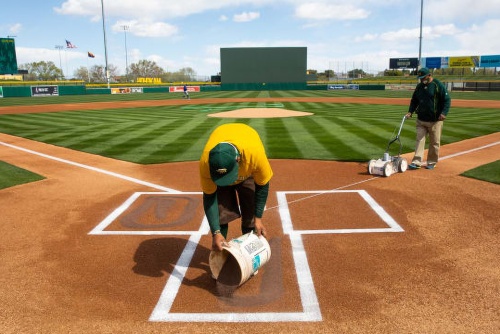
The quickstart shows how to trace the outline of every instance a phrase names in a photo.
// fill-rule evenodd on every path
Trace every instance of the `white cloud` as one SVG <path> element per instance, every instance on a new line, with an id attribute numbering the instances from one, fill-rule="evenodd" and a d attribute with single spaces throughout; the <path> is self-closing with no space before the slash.
<path id="1" fill-rule="evenodd" d="M 228 20 L 228 17 L 224 15 L 222 15 L 219 17 L 219 21 L 224 22 Z"/>
<path id="2" fill-rule="evenodd" d="M 363 19 L 368 17 L 370 13 L 364 9 L 355 7 L 352 5 L 336 4 L 332 4 L 320 2 L 311 2 L 298 5 L 295 11 L 295 16 L 302 19 L 325 20 L 350 20 Z"/>
<path id="3" fill-rule="evenodd" d="M 234 15 L 233 17 L 233 21 L 236 22 L 249 22 L 257 19 L 260 18 L 260 13 L 258 12 L 242 12 L 244 13 Z"/>
<path id="4" fill-rule="evenodd" d="M 245 5 L 255 5 L 266 4 L 273 1 L 259 0 L 228 0 L 224 1 L 202 0 L 178 1 L 152 0 L 105 0 L 104 5 L 105 13 L 106 17 L 121 17 L 139 19 L 148 19 L 156 21 L 187 16 L 212 10 Z M 58 13 L 65 15 L 73 15 L 88 16 L 92 17 L 101 15 L 101 3 L 97 0 L 66 0 L 60 6 L 53 9 Z"/>
<path id="5" fill-rule="evenodd" d="M 395 31 L 391 31 L 385 32 L 379 35 L 375 34 L 367 34 L 361 37 L 356 38 L 356 42 L 368 41 L 372 41 L 378 39 L 387 42 L 400 42 L 405 41 L 411 39 L 413 40 L 420 37 L 420 28 L 415 28 L 413 29 L 402 29 Z M 446 36 L 453 36 L 460 31 L 452 24 L 446 24 L 448 25 L 426 26 L 422 27 L 422 37 L 426 39 L 435 39 L 440 38 Z"/>
<path id="6" fill-rule="evenodd" d="M 9 32 L 13 34 L 16 34 L 20 32 L 22 28 L 22 24 L 18 23 L 14 24 L 9 27 Z"/>
<path id="7" fill-rule="evenodd" d="M 488 20 L 482 25 L 474 25 L 465 31 L 457 35 L 456 39 L 461 46 L 461 48 L 468 51 L 468 53 L 463 55 L 498 55 L 500 48 L 500 40 L 498 37 L 498 33 L 500 30 L 500 18 L 495 20 Z"/>
<path id="8" fill-rule="evenodd" d="M 374 41 L 378 39 L 379 37 L 379 35 L 377 34 L 369 34 L 369 33 L 357 38 L 356 36 L 355 41 L 356 42 L 360 43 L 358 42 Z"/>
<path id="9" fill-rule="evenodd" d="M 112 26 L 113 31 L 123 31 L 123 26 L 128 26 L 130 33 L 136 36 L 145 37 L 171 37 L 178 34 L 178 28 L 170 24 L 163 22 L 156 22 L 144 21 L 132 20 L 130 21 L 119 21 Z"/>
<path id="10" fill-rule="evenodd" d="M 500 13 L 500 1 L 496 0 L 485 0 L 475 1 L 472 3 L 468 0 L 428 0 L 424 2 L 424 20 L 428 18 L 434 21 L 438 21 L 442 22 L 449 21 L 456 21 L 465 22 L 476 19 L 480 17 L 491 16 L 498 17 L 498 13 Z"/>
<path id="11" fill-rule="evenodd" d="M 88 0 L 68 0 L 61 4 L 61 7 L 54 7 L 55 12 L 64 15 L 72 15 L 91 16 L 100 15 L 101 9 L 100 2 L 96 1 Z"/>

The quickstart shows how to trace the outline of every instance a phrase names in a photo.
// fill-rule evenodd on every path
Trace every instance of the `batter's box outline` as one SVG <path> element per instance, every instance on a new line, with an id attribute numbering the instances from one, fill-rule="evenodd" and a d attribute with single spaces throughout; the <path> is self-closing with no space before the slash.
<path id="1" fill-rule="evenodd" d="M 122 230 L 118 231 L 114 230 L 106 230 L 109 226 L 138 200 L 140 196 L 147 195 L 176 196 L 193 195 L 202 196 L 202 192 L 135 192 L 122 204 L 118 207 L 93 229 L 87 234 L 92 235 L 190 235 L 199 234 L 204 235 L 209 233 L 209 226 L 205 216 L 204 217 L 198 230 L 177 231 L 161 230 L 133 230 L 135 231 Z"/>
<path id="2" fill-rule="evenodd" d="M 319 190 L 315 191 L 283 191 L 277 192 L 278 203 L 279 211 L 283 227 L 284 234 L 344 234 L 355 233 L 376 233 L 399 232 L 404 232 L 403 228 L 386 212 L 382 206 L 377 203 L 373 197 L 369 195 L 367 191 L 363 190 L 332 190 L 322 191 Z M 289 203 L 286 196 L 289 194 L 298 194 L 309 195 L 303 199 L 307 199 L 324 194 L 334 194 L 336 193 L 342 194 L 345 193 L 357 193 L 381 219 L 389 227 L 383 228 L 369 228 L 347 229 L 333 229 L 311 230 L 298 230 L 294 229 L 291 214 L 289 208 Z"/>

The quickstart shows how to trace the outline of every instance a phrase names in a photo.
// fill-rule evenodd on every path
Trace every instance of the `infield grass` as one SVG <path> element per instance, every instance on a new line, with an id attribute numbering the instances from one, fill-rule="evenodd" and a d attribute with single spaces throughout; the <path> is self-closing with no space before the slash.
<path id="1" fill-rule="evenodd" d="M 3 189 L 17 185 L 37 181 L 44 179 L 44 177 L 21 168 L 14 166 L 3 161 L 0 161 L 0 189 Z"/>
<path id="2" fill-rule="evenodd" d="M 465 172 L 462 175 L 466 177 L 472 178 L 497 184 L 500 184 L 500 160 L 481 166 Z"/>

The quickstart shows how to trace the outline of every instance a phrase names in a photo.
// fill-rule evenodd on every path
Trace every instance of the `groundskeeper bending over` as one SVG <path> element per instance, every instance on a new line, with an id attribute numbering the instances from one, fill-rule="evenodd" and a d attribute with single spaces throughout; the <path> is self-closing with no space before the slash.
<path id="1" fill-rule="evenodd" d="M 228 223 L 241 217 L 241 230 L 243 234 L 253 231 L 259 236 L 265 235 L 266 231 L 262 222 L 262 218 L 269 191 L 269 183 L 273 175 L 271 167 L 261 140 L 257 132 L 252 128 L 244 124 L 232 123 L 219 126 L 211 134 L 204 148 L 199 162 L 200 178 L 203 195 L 203 205 L 213 238 L 212 243 L 212 249 L 221 251 L 228 232 Z"/>

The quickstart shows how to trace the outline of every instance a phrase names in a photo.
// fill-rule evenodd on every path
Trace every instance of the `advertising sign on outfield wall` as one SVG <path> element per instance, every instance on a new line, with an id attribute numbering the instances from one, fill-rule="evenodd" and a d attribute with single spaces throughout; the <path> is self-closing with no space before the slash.
<path id="1" fill-rule="evenodd" d="M 123 88 L 111 88 L 111 94 L 126 94 L 143 93 L 143 87 L 127 87 Z"/>
<path id="2" fill-rule="evenodd" d="M 429 57 L 425 58 L 422 58 L 422 67 L 432 68 L 434 69 L 438 69 L 442 68 L 442 57 Z"/>
<path id="3" fill-rule="evenodd" d="M 169 88 L 169 92 L 172 93 L 177 93 L 175 92 L 182 93 L 183 91 L 183 86 L 170 86 Z M 187 86 L 188 93 L 189 92 L 200 92 L 200 86 Z"/>
<path id="4" fill-rule="evenodd" d="M 451 68 L 475 67 L 479 67 L 479 56 L 465 56 L 463 57 L 449 57 L 448 66 Z"/>
<path id="5" fill-rule="evenodd" d="M 0 98 L 3 98 L 3 89 L 1 85 L 0 88 Z"/>
<path id="6" fill-rule="evenodd" d="M 56 85 L 48 85 L 46 86 L 31 86 L 31 93 L 32 97 L 55 96 L 59 96 L 58 86 Z"/>
<path id="7" fill-rule="evenodd" d="M 489 55 L 485 56 L 481 56 L 480 59 L 480 67 L 500 67 L 500 55 Z"/>
<path id="8" fill-rule="evenodd" d="M 131 93 L 131 89 L 127 87 L 125 88 L 111 88 L 111 94 L 129 94 Z"/>
<path id="9" fill-rule="evenodd" d="M 458 56 L 450 57 L 430 57 L 422 58 L 422 67 L 426 67 L 434 69 L 447 68 L 473 68 L 496 67 L 500 67 L 500 55 L 487 55 L 485 56 L 464 56 L 456 57 Z"/>

